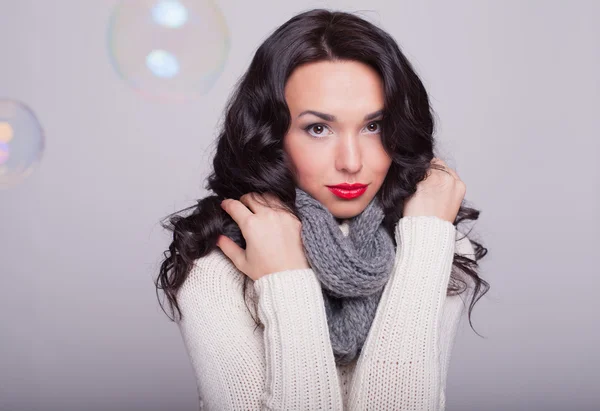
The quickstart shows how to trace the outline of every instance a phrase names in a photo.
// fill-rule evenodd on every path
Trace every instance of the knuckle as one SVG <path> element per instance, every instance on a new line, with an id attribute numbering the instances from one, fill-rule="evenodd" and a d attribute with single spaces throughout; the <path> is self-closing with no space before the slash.
<path id="1" fill-rule="evenodd" d="M 271 206 L 272 206 L 276 207 L 280 205 L 280 202 L 278 197 L 271 193 L 264 193 L 263 196 L 265 202 Z"/>
<path id="2" fill-rule="evenodd" d="M 246 193 L 241 196 L 240 197 L 240 201 L 244 203 L 247 203 L 249 199 L 250 201 L 252 198 L 252 193 Z"/>

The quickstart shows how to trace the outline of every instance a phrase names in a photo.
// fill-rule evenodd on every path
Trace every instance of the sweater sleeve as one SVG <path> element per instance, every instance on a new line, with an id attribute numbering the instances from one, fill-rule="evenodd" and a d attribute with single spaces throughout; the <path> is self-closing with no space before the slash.
<path id="1" fill-rule="evenodd" d="M 447 297 L 446 292 L 449 282 L 456 245 L 456 229 L 452 223 L 433 216 L 408 216 L 400 219 L 394 231 L 399 250 L 396 255 L 394 269 L 381 297 L 374 320 L 357 363 L 349 394 L 349 410 L 379 409 L 443 411 L 445 407 L 445 383 L 453 341 L 463 309 L 463 303 L 460 295 Z M 473 250 L 466 237 L 461 242 L 461 251 Z"/>
<path id="2" fill-rule="evenodd" d="M 321 286 L 312 269 L 299 269 L 270 274 L 262 277 L 254 283 L 259 296 L 259 317 L 265 325 L 264 339 L 267 365 L 265 403 L 268 409 L 287 410 L 343 410 L 343 405 L 337 371 L 330 340 Z"/>
<path id="3" fill-rule="evenodd" d="M 201 410 L 300 410 L 309 409 L 342 410 L 342 400 L 333 353 L 330 343 L 325 311 L 320 285 L 312 269 L 287 270 L 267 275 L 249 284 L 258 301 L 258 315 L 265 329 L 257 328 L 243 299 L 242 286 L 245 275 L 238 270 L 220 250 L 216 249 L 197 261 L 178 294 L 178 302 L 183 315 L 179 325 L 197 382 Z"/>

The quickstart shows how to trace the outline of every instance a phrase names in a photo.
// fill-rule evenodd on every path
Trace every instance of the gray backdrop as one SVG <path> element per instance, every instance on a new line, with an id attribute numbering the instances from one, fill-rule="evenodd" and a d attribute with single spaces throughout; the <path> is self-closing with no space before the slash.
<path id="1" fill-rule="evenodd" d="M 599 115 L 599 1 L 329 1 L 218 1 L 230 30 L 232 45 L 225 70 L 210 93 L 189 104 L 174 104 L 144 99 L 119 79 L 107 59 L 106 25 L 115 0 L 0 0 L 0 96 L 23 100 L 34 110 L 45 129 L 47 146 L 40 166 L 27 180 L 12 189 L 0 191 L 0 313 L 2 336 L 0 351 L 0 409 L 5 410 L 196 410 L 198 403 L 194 375 L 177 327 L 159 309 L 152 281 L 170 237 L 157 224 L 161 218 L 203 196 L 216 125 L 233 84 L 245 70 L 257 46 L 277 27 L 297 12 L 320 6 L 358 12 L 392 33 L 427 85 L 438 118 L 440 153 L 467 184 L 467 200 L 483 212 L 474 229 L 491 252 L 481 263 L 481 274 L 493 288 L 475 307 L 472 321 L 482 340 L 464 320 L 454 348 L 447 389 L 447 410 L 591 410 L 600 407 L 598 292 L 600 271 L 597 260 L 600 243 Z"/>

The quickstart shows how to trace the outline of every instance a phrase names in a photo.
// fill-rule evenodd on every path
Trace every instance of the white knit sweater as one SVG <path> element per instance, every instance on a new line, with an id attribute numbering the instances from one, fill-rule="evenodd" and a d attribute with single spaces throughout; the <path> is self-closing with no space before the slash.
<path id="1" fill-rule="evenodd" d="M 446 296 L 454 252 L 473 258 L 474 251 L 471 242 L 449 222 L 434 216 L 410 216 L 401 218 L 395 229 L 396 242 L 400 246 L 395 258 L 394 269 L 385 287 L 373 322 L 358 360 L 346 366 L 336 366 L 331 346 L 321 287 L 313 269 L 288 270 L 269 274 L 249 284 L 247 292 L 258 299 L 258 315 L 265 326 L 257 328 L 243 299 L 242 284 L 245 277 L 218 248 L 196 261 L 177 297 L 184 318 L 178 324 L 196 376 L 201 410 L 444 410 L 446 378 L 455 335 L 471 291 L 457 296 Z M 344 234 L 348 235 L 348 223 L 344 221 L 339 225 Z"/>

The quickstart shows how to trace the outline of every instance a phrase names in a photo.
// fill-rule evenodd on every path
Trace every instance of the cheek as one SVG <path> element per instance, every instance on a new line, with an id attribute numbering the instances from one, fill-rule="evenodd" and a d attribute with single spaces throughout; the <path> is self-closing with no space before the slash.
<path id="1" fill-rule="evenodd" d="M 323 161 L 323 155 L 313 150 L 309 151 L 305 151 L 297 154 L 295 161 L 297 180 L 304 182 L 308 182 L 316 180 L 321 176 L 323 176 L 325 171 L 324 167 L 327 163 Z"/>
<path id="2" fill-rule="evenodd" d="M 390 166 L 392 161 L 380 142 L 372 146 L 369 151 L 368 158 L 370 159 L 371 169 L 375 174 L 385 177 Z"/>
<path id="3" fill-rule="evenodd" d="M 308 140 L 304 140 L 290 133 L 287 137 L 285 150 L 294 168 L 294 173 L 298 182 L 315 180 L 319 175 L 323 175 L 324 169 L 327 165 L 327 156 L 323 150 L 320 150 Z"/>

